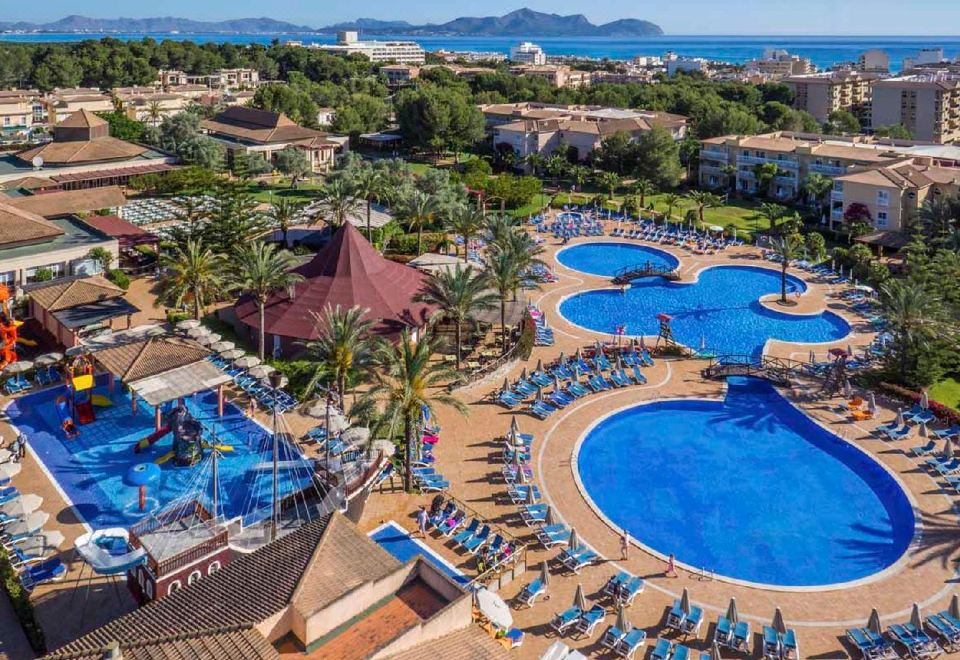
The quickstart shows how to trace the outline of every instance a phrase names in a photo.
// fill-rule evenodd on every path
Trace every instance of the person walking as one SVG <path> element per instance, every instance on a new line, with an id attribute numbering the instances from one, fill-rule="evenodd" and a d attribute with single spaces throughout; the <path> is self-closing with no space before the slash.
<path id="1" fill-rule="evenodd" d="M 421 505 L 417 514 L 417 519 L 418 529 L 421 537 L 426 538 L 428 519 L 428 515 L 425 507 Z"/>
<path id="2" fill-rule="evenodd" d="M 628 531 L 624 528 L 621 535 L 620 542 L 621 560 L 624 561 L 628 560 L 628 555 L 630 543 L 630 539 Z"/>
<path id="3" fill-rule="evenodd" d="M 667 568 L 664 575 L 667 577 L 678 578 L 679 576 L 675 566 L 675 557 L 673 553 L 671 553 L 668 558 Z"/>

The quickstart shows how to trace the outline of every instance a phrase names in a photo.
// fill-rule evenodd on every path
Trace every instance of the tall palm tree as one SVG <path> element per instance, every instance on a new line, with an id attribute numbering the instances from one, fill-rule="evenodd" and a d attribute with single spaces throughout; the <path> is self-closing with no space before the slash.
<path id="1" fill-rule="evenodd" d="M 461 236 L 464 241 L 464 263 L 468 262 L 470 240 L 479 233 L 486 223 L 486 219 L 483 213 L 477 209 L 468 206 L 460 205 L 455 207 L 449 218 L 448 229 Z"/>
<path id="2" fill-rule="evenodd" d="M 259 325 L 258 334 L 258 353 L 260 360 L 265 358 L 265 306 L 270 296 L 279 291 L 289 288 L 303 279 L 301 275 L 291 272 L 296 262 L 294 255 L 288 251 L 278 249 L 276 245 L 255 241 L 251 244 L 240 250 L 236 257 L 229 279 L 232 286 L 251 296 L 257 305 Z"/>
<path id="3" fill-rule="evenodd" d="M 889 329 L 893 336 L 893 355 L 900 382 L 907 382 L 910 362 L 917 351 L 928 345 L 938 337 L 956 333 L 949 324 L 944 322 L 943 305 L 941 299 L 931 291 L 931 287 L 923 285 L 920 281 L 912 279 L 900 280 L 895 279 L 882 286 L 880 300 L 884 316 L 889 324 Z"/>
<path id="4" fill-rule="evenodd" d="M 581 165 L 575 165 L 570 168 L 569 176 L 580 192 L 583 188 L 590 175 L 590 170 L 588 167 Z"/>
<path id="5" fill-rule="evenodd" d="M 783 218 L 787 214 L 788 210 L 785 206 L 779 204 L 764 202 L 759 209 L 759 214 L 768 220 L 770 230 L 775 229 L 779 220 Z"/>
<path id="6" fill-rule="evenodd" d="M 475 313 L 492 308 L 497 298 L 497 294 L 489 289 L 489 282 L 484 273 L 474 271 L 473 266 L 461 267 L 458 263 L 454 270 L 444 269 L 437 271 L 415 299 L 438 307 L 441 313 L 441 317 L 455 323 L 456 369 L 460 370 L 462 341 L 462 328 L 464 323 L 472 319 Z"/>
<path id="7" fill-rule="evenodd" d="M 487 255 L 486 264 L 486 270 L 492 286 L 498 295 L 500 303 L 500 322 L 502 334 L 502 353 L 507 353 L 508 341 L 506 326 L 506 303 L 509 297 L 519 288 L 521 281 L 521 270 L 513 254 L 507 251 L 497 250 Z"/>
<path id="8" fill-rule="evenodd" d="M 814 205 L 820 207 L 823 212 L 826 208 L 828 199 L 834 185 L 833 181 L 828 177 L 818 173 L 809 173 L 804 181 L 803 186 L 804 189 Z"/>
<path id="9" fill-rule="evenodd" d="M 942 243 L 950 233 L 953 227 L 960 225 L 956 211 L 949 197 L 945 195 L 940 195 L 929 198 L 924 202 L 919 211 L 919 218 L 925 233 L 928 238 L 937 243 Z"/>
<path id="10" fill-rule="evenodd" d="M 147 104 L 146 113 L 148 118 L 153 126 L 157 126 L 162 118 L 163 116 L 163 107 L 157 100 L 152 100 Z"/>
<path id="11" fill-rule="evenodd" d="M 693 190 L 686 195 L 687 199 L 693 203 L 696 209 L 698 219 L 700 224 L 704 224 L 704 214 L 706 209 L 719 207 L 722 203 L 720 198 L 716 195 L 709 192 L 697 190 Z"/>
<path id="12" fill-rule="evenodd" d="M 319 192 L 321 197 L 320 208 L 325 220 L 332 229 L 336 229 L 342 226 L 352 217 L 358 213 L 361 206 L 361 200 L 357 197 L 355 188 L 341 176 L 329 180 L 322 186 Z"/>
<path id="13" fill-rule="evenodd" d="M 386 178 L 381 170 L 371 167 L 366 167 L 359 170 L 353 181 L 353 185 L 356 196 L 366 201 L 366 218 L 367 240 L 372 242 L 372 205 L 375 200 L 379 203 L 386 184 Z"/>
<path id="14" fill-rule="evenodd" d="M 399 211 L 399 216 L 407 225 L 409 229 L 417 231 L 417 255 L 422 255 L 422 240 L 423 230 L 426 225 L 432 224 L 437 214 L 440 210 L 440 206 L 436 197 L 419 190 L 414 190 L 407 198 L 402 201 Z"/>
<path id="15" fill-rule="evenodd" d="M 667 222 L 671 221 L 674 208 L 678 206 L 682 200 L 681 196 L 675 193 L 668 193 L 663 196 L 662 201 L 667 206 L 665 218 Z"/>
<path id="16" fill-rule="evenodd" d="M 646 203 L 646 197 L 649 196 L 655 195 L 657 191 L 656 186 L 650 181 L 646 179 L 640 179 L 631 186 L 632 192 L 640 197 L 640 206 L 645 207 Z"/>
<path id="17" fill-rule="evenodd" d="M 780 303 L 787 303 L 787 273 L 792 261 L 799 258 L 803 244 L 802 237 L 798 234 L 788 234 L 781 237 L 775 238 L 771 240 L 771 246 L 775 254 L 780 258 L 781 264 L 781 294 Z"/>
<path id="18" fill-rule="evenodd" d="M 616 189 L 621 185 L 622 181 L 621 177 L 615 173 L 611 172 L 601 172 L 596 175 L 595 180 L 596 184 L 600 187 L 607 190 L 608 194 L 608 199 L 612 201 Z"/>
<path id="19" fill-rule="evenodd" d="M 431 361 L 435 346 L 432 336 L 427 332 L 416 342 L 412 340 L 408 330 L 404 329 L 397 344 L 383 343 L 374 355 L 372 374 L 374 379 L 371 387 L 364 396 L 362 402 L 380 403 L 383 407 L 383 417 L 387 424 L 390 438 L 399 430 L 403 432 L 404 472 L 404 487 L 409 493 L 413 486 L 411 468 L 415 446 L 419 439 L 418 433 L 422 412 L 427 410 L 433 417 L 436 405 L 444 405 L 452 407 L 465 416 L 469 411 L 462 402 L 446 392 L 442 385 L 456 377 L 456 372 L 440 363 Z"/>
<path id="20" fill-rule="evenodd" d="M 561 156 L 557 155 L 551 155 L 546 161 L 545 165 L 546 171 L 554 178 L 554 187 L 558 187 L 560 178 L 570 169 L 569 162 Z"/>
<path id="21" fill-rule="evenodd" d="M 185 245 L 175 245 L 172 254 L 161 256 L 160 262 L 165 272 L 160 284 L 160 292 L 157 298 L 157 303 L 179 306 L 189 303 L 193 306 L 194 318 L 198 320 L 202 318 L 207 303 L 215 299 L 223 291 L 223 259 L 196 239 L 188 239 Z"/>
<path id="22" fill-rule="evenodd" d="M 534 176 L 538 176 L 544 167 L 546 160 L 539 152 L 531 152 L 526 158 L 526 163 Z"/>
<path id="23" fill-rule="evenodd" d="M 288 235 L 290 227 L 297 223 L 300 218 L 299 215 L 304 206 L 302 202 L 293 199 L 281 197 L 276 200 L 271 206 L 267 214 L 276 229 L 282 233 L 282 245 L 285 249 L 288 245 Z"/>
<path id="24" fill-rule="evenodd" d="M 495 246 L 500 245 L 505 243 L 509 237 L 519 229 L 518 221 L 513 217 L 505 215 L 492 215 L 485 218 L 485 229 L 490 243 Z"/>
<path id="25" fill-rule="evenodd" d="M 378 343 L 369 333 L 375 323 L 374 319 L 364 319 L 370 310 L 355 306 L 344 310 L 338 305 L 332 308 L 328 305 L 321 314 L 312 313 L 318 339 L 305 342 L 305 357 L 313 366 L 314 373 L 306 387 L 308 393 L 313 392 L 321 380 L 328 377 L 332 381 L 341 402 L 344 400 L 348 383 L 353 383 L 360 374 L 367 374 L 373 354 Z"/>

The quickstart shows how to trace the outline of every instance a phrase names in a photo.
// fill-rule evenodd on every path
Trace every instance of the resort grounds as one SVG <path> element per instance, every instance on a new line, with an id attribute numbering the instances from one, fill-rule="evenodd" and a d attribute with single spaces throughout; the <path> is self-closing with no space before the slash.
<path id="1" fill-rule="evenodd" d="M 508 498 L 501 473 L 503 440 L 515 413 L 522 432 L 534 434 L 531 465 L 536 483 L 558 518 L 576 530 L 581 540 L 601 554 L 603 560 L 573 576 L 557 568 L 557 549 L 546 551 L 532 538 L 526 549 L 527 572 L 500 590 L 508 603 L 538 573 L 541 561 L 548 561 L 552 572 L 547 594 L 532 607 L 513 610 L 514 625 L 527 633 L 522 646 L 512 652 L 519 658 L 538 658 L 558 638 L 548 627 L 553 615 L 570 607 L 578 584 L 582 584 L 589 605 L 599 601 L 609 609 L 606 622 L 588 639 L 569 634 L 559 639 L 587 655 L 607 654 L 599 643 L 603 630 L 616 619 L 609 598 L 597 599 L 605 581 L 623 569 L 646 580 L 646 588 L 626 611 L 629 622 L 648 631 L 647 648 L 661 634 L 699 650 L 707 650 L 714 623 L 735 596 L 741 617 L 752 623 L 751 650 L 758 647 L 758 633 L 780 606 L 788 627 L 796 629 L 803 658 L 837 658 L 858 655 L 843 639 L 846 627 L 864 625 L 872 608 L 878 608 L 884 625 L 908 620 L 914 602 L 927 614 L 945 609 L 955 591 L 957 538 L 955 499 L 910 456 L 909 448 L 920 443 L 917 437 L 893 443 L 877 439 L 873 429 L 895 418 L 897 404 L 878 397 L 878 413 L 872 420 L 853 423 L 841 396 L 819 397 L 819 382 L 802 380 L 781 392 L 815 421 L 867 452 L 896 476 L 914 503 L 919 527 L 906 556 L 882 573 L 838 589 L 781 590 L 735 584 L 722 578 L 679 569 L 677 578 L 664 576 L 666 563 L 640 546 L 644 539 L 634 539 L 627 561 L 620 560 L 620 531 L 612 528 L 592 509 L 578 487 L 572 457 L 576 443 L 595 420 L 629 405 L 666 398 L 723 398 L 725 383 L 701 378 L 707 360 L 657 357 L 655 366 L 644 369 L 647 384 L 590 395 L 543 420 L 499 406 L 490 396 L 506 378 L 514 381 L 524 369 L 612 338 L 571 325 L 558 314 L 557 306 L 565 296 L 583 290 L 610 287 L 609 279 L 571 271 L 553 259 L 561 241 L 548 237 L 544 259 L 559 278 L 530 297 L 546 316 L 557 340 L 553 346 L 535 348 L 529 362 L 509 365 L 455 394 L 469 406 L 468 417 L 442 407 L 436 412 L 442 438 L 435 449 L 437 470 L 452 482 L 449 493 L 507 532 L 523 539 L 531 533 Z M 132 598 L 122 585 L 116 590 L 107 582 L 78 580 L 80 562 L 72 553 L 73 540 L 86 530 L 29 451 L 22 472 L 13 480 L 21 491 L 38 493 L 51 517 L 45 528 L 59 530 L 67 537 L 60 554 L 71 569 L 63 582 L 39 586 L 33 596 L 37 614 L 51 650 L 135 607 Z M 803 314 L 829 310 L 844 318 L 853 328 L 852 335 L 828 346 L 769 341 L 765 355 L 805 361 L 813 350 L 818 360 L 826 360 L 829 349 L 852 347 L 857 354 L 875 338 L 869 325 L 839 296 L 843 290 L 816 276 L 792 268 L 791 274 L 803 278 L 809 287 L 793 307 L 781 308 L 771 294 L 763 303 L 775 310 Z M 367 532 L 392 519 L 412 531 L 418 506 L 430 504 L 434 494 L 403 494 L 399 478 L 384 483 L 369 498 L 359 525 Z M 680 281 L 691 281 L 701 269 L 720 264 L 761 266 L 779 271 L 779 265 L 763 261 L 754 247 L 729 248 L 716 255 L 695 255 L 678 248 L 656 246 L 680 258 Z M 705 621 L 697 640 L 679 638 L 665 631 L 665 614 L 686 587 L 693 603 L 704 608 Z M 153 308 L 152 280 L 135 280 L 127 297 L 142 310 L 133 324 L 164 323 L 162 309 Z M 8 614 L 0 603 L 0 657 L 25 658 L 16 622 Z M 426 540 L 431 549 L 472 576 L 474 559 L 452 549 L 433 531 Z M 294 410 L 285 414 L 288 425 L 299 436 L 318 422 Z M 599 241 L 637 242 L 607 237 L 571 239 L 570 244 Z M 0 420 L 0 436 L 12 437 L 12 428 Z M 637 465 L 637 479 L 642 479 L 644 465 Z M 646 337 L 648 347 L 656 338 Z"/>

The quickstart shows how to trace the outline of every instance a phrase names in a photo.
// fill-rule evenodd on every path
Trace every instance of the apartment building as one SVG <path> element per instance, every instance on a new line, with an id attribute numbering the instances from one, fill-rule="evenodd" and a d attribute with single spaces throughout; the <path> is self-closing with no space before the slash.
<path id="1" fill-rule="evenodd" d="M 844 175 L 857 167 L 891 164 L 903 160 L 904 156 L 887 145 L 865 139 L 775 132 L 769 134 L 750 136 L 726 136 L 703 140 L 700 155 L 700 187 L 705 188 L 735 189 L 744 194 L 763 193 L 758 188 L 757 166 L 771 163 L 777 165 L 777 173 L 772 182 L 769 194 L 777 199 L 790 200 L 800 195 L 802 184 L 809 174 L 815 173 L 834 178 Z"/>
<path id="2" fill-rule="evenodd" d="M 401 64 L 393 64 L 380 67 L 380 71 L 386 79 L 388 86 L 394 88 L 410 84 L 414 80 L 418 78 L 422 69 L 416 66 Z"/>
<path id="3" fill-rule="evenodd" d="M 762 58 L 755 59 L 747 62 L 744 67 L 749 74 L 759 74 L 771 80 L 776 80 L 793 75 L 803 75 L 813 73 L 815 68 L 810 59 L 790 54 L 787 50 L 777 49 L 766 49 Z"/>
<path id="4" fill-rule="evenodd" d="M 792 75 L 784 78 L 783 82 L 794 92 L 794 108 L 808 112 L 821 122 L 825 122 L 831 113 L 838 110 L 847 110 L 857 115 L 863 125 L 869 125 L 871 93 L 872 86 L 877 79 L 877 75 L 852 70 L 841 70 L 801 75 Z"/>
<path id="5" fill-rule="evenodd" d="M 947 143 L 960 140 L 960 75 L 939 72 L 931 74 L 906 75 L 877 81 L 873 84 L 872 126 L 902 125 L 909 130 L 914 139 L 939 143 Z"/>
<path id="6" fill-rule="evenodd" d="M 673 77 L 679 73 L 700 73 L 707 77 L 712 76 L 712 66 L 710 61 L 704 58 L 697 57 L 679 56 L 671 52 L 667 52 L 663 58 L 666 69 L 666 73 L 668 77 Z"/>
<path id="7" fill-rule="evenodd" d="M 146 94 L 119 94 L 115 92 L 115 98 L 120 102 L 123 112 L 132 119 L 158 126 L 164 117 L 172 116 L 184 111 L 191 101 L 188 97 L 172 93 L 154 92 Z"/>
<path id="8" fill-rule="evenodd" d="M 888 53 L 881 49 L 870 49 L 860 54 L 856 66 L 857 71 L 886 75 L 890 72 L 890 61 Z"/>
<path id="9" fill-rule="evenodd" d="M 34 123 L 39 123 L 35 116 L 35 97 L 18 91 L 14 93 L 0 93 L 0 142 L 19 142 L 31 139 Z"/>
<path id="10" fill-rule="evenodd" d="M 546 54 L 541 47 L 530 42 L 524 42 L 515 46 L 511 47 L 509 59 L 513 62 L 520 64 L 535 66 L 541 66 L 546 65 L 547 61 Z"/>
<path id="11" fill-rule="evenodd" d="M 110 95 L 96 88 L 71 88 L 67 89 L 55 89 L 43 98 L 49 125 L 55 125 L 82 110 L 90 112 L 112 112 L 115 108 L 113 100 Z"/>
<path id="12" fill-rule="evenodd" d="M 248 89 L 256 87 L 261 83 L 259 72 L 255 69 L 241 68 L 235 68 L 231 69 L 221 69 L 214 72 L 209 78 L 209 83 L 212 88 L 233 90 L 234 89 Z"/>
<path id="13" fill-rule="evenodd" d="M 514 75 L 519 75 L 544 79 L 552 86 L 556 88 L 574 88 L 588 86 L 592 83 L 592 73 L 588 71 L 577 70 L 565 65 L 549 65 L 537 66 L 524 65 L 511 67 L 510 72 Z"/>
<path id="14" fill-rule="evenodd" d="M 356 31 L 343 31 L 337 33 L 337 44 L 310 44 L 308 48 L 312 48 L 345 55 L 359 54 L 364 56 L 376 63 L 390 63 L 418 65 L 425 63 L 425 51 L 418 43 L 410 41 L 360 41 Z"/>
<path id="15" fill-rule="evenodd" d="M 960 168 L 943 166 L 934 159 L 927 157 L 900 159 L 895 163 L 862 169 L 837 177 L 831 195 L 831 221 L 841 221 L 847 209 L 856 204 L 866 208 L 869 215 L 869 220 L 875 229 L 882 231 L 902 231 L 910 218 L 916 217 L 921 206 L 934 196 L 960 193 Z"/>
<path id="16" fill-rule="evenodd" d="M 548 157 L 562 145 L 573 150 L 577 159 L 582 161 L 607 138 L 619 132 L 625 132 L 634 139 L 656 127 L 665 128 L 678 141 L 686 136 L 687 118 L 660 112 L 627 110 L 589 106 L 556 106 L 545 104 L 519 103 L 515 104 L 500 104 L 481 107 L 492 134 L 494 147 L 501 149 L 510 146 L 520 161 L 535 153 Z"/>

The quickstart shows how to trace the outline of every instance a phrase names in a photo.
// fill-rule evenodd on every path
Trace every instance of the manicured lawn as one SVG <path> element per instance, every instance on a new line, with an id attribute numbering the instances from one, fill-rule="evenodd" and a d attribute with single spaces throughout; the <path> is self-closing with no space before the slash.
<path id="1" fill-rule="evenodd" d="M 955 378 L 947 378 L 932 386 L 929 391 L 929 397 L 954 409 L 960 411 L 960 382 Z"/>
<path id="2" fill-rule="evenodd" d="M 291 188 L 288 181 L 280 179 L 265 187 L 261 187 L 258 183 L 252 183 L 248 185 L 247 190 L 257 201 L 267 203 L 279 198 L 295 199 L 304 202 L 313 201 L 317 196 L 317 191 L 322 187 L 318 181 L 300 182 L 296 188 Z"/>
<path id="3" fill-rule="evenodd" d="M 549 195 L 541 193 L 534 198 L 530 203 L 517 209 L 508 211 L 508 215 L 518 218 L 526 218 L 537 213 L 549 203 L 550 199 Z"/>

